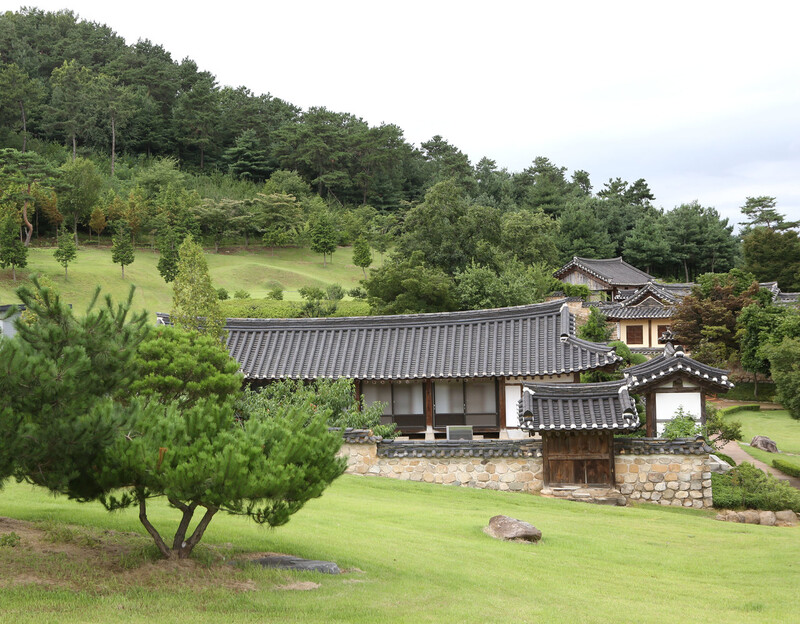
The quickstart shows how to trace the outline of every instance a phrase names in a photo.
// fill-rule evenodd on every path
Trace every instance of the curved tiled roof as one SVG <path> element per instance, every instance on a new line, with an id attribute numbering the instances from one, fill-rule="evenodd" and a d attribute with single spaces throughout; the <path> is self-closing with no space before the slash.
<path id="1" fill-rule="evenodd" d="M 600 306 L 599 310 L 610 320 L 640 319 L 657 318 L 671 318 L 674 313 L 674 308 L 670 306 L 626 306 L 617 304 Z"/>
<path id="2" fill-rule="evenodd" d="M 612 347 L 575 338 L 575 321 L 563 300 L 548 303 L 496 309 L 445 313 L 363 317 L 284 319 L 228 319 L 226 326 L 228 349 L 247 379 L 279 379 L 350 378 L 371 380 L 553 375 L 578 372 L 604 367 L 621 361 Z M 169 322 L 168 315 L 159 314 L 159 322 Z"/>
<path id="3" fill-rule="evenodd" d="M 729 371 L 709 366 L 693 359 L 686 355 L 682 349 L 673 347 L 671 343 L 667 343 L 663 354 L 639 365 L 628 368 L 622 371 L 632 392 L 639 392 L 653 385 L 661 384 L 672 376 L 682 374 L 695 378 L 698 382 L 704 385 L 713 386 L 717 391 L 724 392 L 735 386 L 728 378 Z"/>
<path id="4" fill-rule="evenodd" d="M 580 268 L 592 275 L 612 285 L 643 285 L 653 280 L 652 276 L 625 262 L 621 257 L 609 259 L 595 259 L 574 257 L 571 261 L 555 272 L 554 276 L 559 280 L 574 267 Z"/>
<path id="5" fill-rule="evenodd" d="M 524 384 L 522 397 L 519 402 L 519 419 L 521 428 L 532 431 L 569 430 L 632 430 L 640 425 L 635 405 L 628 392 L 626 381 L 620 380 L 610 382 L 583 384 Z"/>

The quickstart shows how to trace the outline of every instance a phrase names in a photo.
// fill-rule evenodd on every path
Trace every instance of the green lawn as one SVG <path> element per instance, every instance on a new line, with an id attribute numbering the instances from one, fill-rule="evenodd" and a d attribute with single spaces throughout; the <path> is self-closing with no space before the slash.
<path id="1" fill-rule="evenodd" d="M 772 460 L 779 457 L 796 465 L 800 468 L 800 420 L 793 419 L 786 410 L 763 410 L 761 411 L 745 411 L 732 414 L 726 418 L 733 420 L 739 420 L 742 424 L 743 439 L 739 446 L 754 458 L 758 459 L 771 466 Z M 749 443 L 755 435 L 764 435 L 775 441 L 781 453 L 777 455 L 749 447 Z"/>
<path id="2" fill-rule="evenodd" d="M 209 545 L 231 544 L 249 551 L 271 551 L 336 561 L 341 567 L 360 570 L 339 576 L 247 570 L 231 573 L 224 562 L 197 569 L 194 573 L 209 576 L 223 572 L 249 584 L 247 592 L 219 585 L 196 587 L 183 567 L 165 567 L 157 582 L 137 584 L 135 574 L 125 582 L 90 568 L 70 571 L 56 554 L 41 553 L 35 556 L 50 558 L 35 570 L 62 582 L 9 581 L 35 554 L 22 557 L 24 546 L 0 549 L 0 620 L 22 624 L 28 622 L 424 622 L 782 622 L 797 621 L 796 591 L 800 581 L 800 529 L 716 522 L 711 512 L 661 508 L 649 505 L 621 508 L 574 503 L 532 496 L 346 475 L 279 529 L 268 530 L 240 517 L 216 517 L 206 534 Z M 142 532 L 133 510 L 109 514 L 95 504 L 80 504 L 53 497 L 24 485 L 9 485 L 0 494 L 0 515 L 35 521 L 64 522 L 101 530 Z M 531 522 L 544 532 L 539 545 L 500 543 L 481 532 L 491 516 L 502 513 Z M 308 579 L 321 585 L 310 591 L 279 590 L 281 584 Z M 159 524 L 176 521 L 175 513 L 163 505 L 154 507 L 151 517 Z"/>
<path id="3" fill-rule="evenodd" d="M 352 250 L 348 247 L 339 249 L 333 256 L 333 262 L 323 267 L 321 255 L 315 254 L 304 248 L 277 248 L 274 255 L 260 247 L 249 251 L 221 249 L 219 254 L 206 253 L 213 284 L 217 287 L 225 287 L 232 296 L 236 289 L 246 289 L 253 298 L 264 297 L 270 289 L 279 284 L 285 288 L 285 299 L 300 300 L 298 288 L 308 285 L 325 286 L 336 282 L 348 290 L 355 287 L 363 276 L 362 270 L 352 264 Z M 97 284 L 116 299 L 126 297 L 131 283 L 136 285 L 135 308 L 148 310 L 152 314 L 169 311 L 171 305 L 172 287 L 164 282 L 157 270 L 158 253 L 147 249 L 137 249 L 134 263 L 126 267 L 124 281 L 121 277 L 120 266 L 112 263 L 109 248 L 82 247 L 79 251 L 76 261 L 69 265 L 69 280 L 64 282 L 64 270 L 53 258 L 53 248 L 30 248 L 28 268 L 18 272 L 18 278 L 22 278 L 33 272 L 42 272 L 52 279 L 66 300 L 78 311 L 85 309 Z M 0 270 L 0 304 L 16 302 L 15 289 L 23 280 L 13 283 L 10 269 Z M 379 256 L 375 254 L 374 267 L 380 264 Z"/>

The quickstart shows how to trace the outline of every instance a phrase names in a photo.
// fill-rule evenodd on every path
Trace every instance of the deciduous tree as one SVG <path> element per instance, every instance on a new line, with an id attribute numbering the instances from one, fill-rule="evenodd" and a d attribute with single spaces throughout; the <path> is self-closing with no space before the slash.
<path id="1" fill-rule="evenodd" d="M 65 270 L 65 282 L 68 278 L 68 265 L 76 258 L 77 252 L 77 247 L 72 237 L 68 235 L 64 228 L 62 226 L 58 240 L 58 246 L 54 252 L 54 256 L 57 262 L 63 266 Z"/>
<path id="2" fill-rule="evenodd" d="M 353 262 L 356 266 L 361 267 L 366 279 L 366 268 L 370 266 L 373 260 L 369 244 L 365 238 L 362 237 L 357 239 L 353 245 Z"/>
<path id="3" fill-rule="evenodd" d="M 208 270 L 208 265 L 201 246 L 188 236 L 179 247 L 178 271 L 173 284 L 173 296 L 171 320 L 174 325 L 187 331 L 198 331 L 221 341 L 223 337 L 225 321 L 220 308 L 216 290 L 213 288 Z"/>
<path id="4" fill-rule="evenodd" d="M 123 220 L 115 222 L 115 232 L 112 238 L 112 247 L 111 251 L 112 257 L 112 262 L 121 265 L 122 278 L 125 278 L 124 269 L 125 266 L 133 263 L 135 259 L 135 251 L 131 239 L 131 232 L 128 224 Z"/>

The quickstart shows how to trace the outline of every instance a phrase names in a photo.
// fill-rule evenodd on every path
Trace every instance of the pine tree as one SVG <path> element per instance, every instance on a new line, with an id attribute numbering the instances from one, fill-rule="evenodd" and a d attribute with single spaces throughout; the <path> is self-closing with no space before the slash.
<path id="1" fill-rule="evenodd" d="M 178 270 L 173 285 L 173 308 L 171 314 L 172 323 L 176 326 L 188 330 L 201 332 L 222 340 L 224 333 L 225 320 L 222 314 L 216 290 L 212 285 L 208 270 L 208 266 L 201 246 L 188 236 L 179 248 Z"/>
<path id="2" fill-rule="evenodd" d="M 59 232 L 58 243 L 57 249 L 54 252 L 54 256 L 58 263 L 64 267 L 65 271 L 65 282 L 68 278 L 68 264 L 76 258 L 77 252 L 77 247 L 73 239 L 62 225 Z"/>
<path id="3" fill-rule="evenodd" d="M 353 261 L 356 266 L 361 267 L 365 277 L 366 277 L 366 273 L 365 269 L 371 265 L 373 260 L 369 244 L 365 238 L 361 237 L 354 242 L 353 249 Z"/>
<path id="4" fill-rule="evenodd" d="M 20 239 L 20 223 L 19 218 L 15 210 L 11 209 L 6 209 L 0 212 L 0 268 L 5 268 L 11 265 L 13 280 L 16 281 L 16 267 L 24 268 L 27 264 L 27 256 L 28 248 L 24 245 Z"/>
<path id="5" fill-rule="evenodd" d="M 149 331 L 146 313 L 130 314 L 133 288 L 127 300 L 117 305 L 108 298 L 103 306 L 95 306 L 98 292 L 86 313 L 77 318 L 57 293 L 33 277 L 33 289 L 23 285 L 17 292 L 29 315 L 25 321 L 17 324 L 18 332 L 14 340 L 0 341 L 0 395 L 3 399 L 0 415 L 0 481 L 12 471 L 17 478 L 81 500 L 90 500 L 102 494 L 102 465 L 114 437 L 128 432 L 133 408 L 127 404 L 129 386 L 135 373 L 132 364 L 136 347 Z M 123 395 L 127 401 L 117 402 L 114 397 Z"/>
<path id="6" fill-rule="evenodd" d="M 607 342 L 611 336 L 611 328 L 608 326 L 606 316 L 600 312 L 598 308 L 592 306 L 587 322 L 578 329 L 578 337 L 584 340 L 588 340 L 594 342 Z"/>
<path id="7" fill-rule="evenodd" d="M 116 231 L 112 239 L 112 261 L 121 265 L 122 271 L 122 278 L 125 278 L 124 269 L 125 266 L 134 262 L 135 256 L 135 251 L 131 239 L 131 233 L 128 224 L 124 221 L 118 221 L 116 224 Z"/>

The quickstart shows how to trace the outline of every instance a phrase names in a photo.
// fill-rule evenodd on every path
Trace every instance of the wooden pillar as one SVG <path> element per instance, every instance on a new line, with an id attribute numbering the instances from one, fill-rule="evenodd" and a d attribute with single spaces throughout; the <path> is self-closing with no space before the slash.
<path id="1" fill-rule="evenodd" d="M 505 387 L 505 378 L 503 377 L 496 379 L 496 386 L 498 394 L 497 407 L 498 405 L 498 420 L 497 418 L 498 428 L 501 430 L 506 428 L 506 410 Z"/>
<path id="2" fill-rule="evenodd" d="M 645 395 L 646 407 L 646 431 L 647 437 L 656 437 L 657 433 L 656 420 L 655 392 L 650 392 Z"/>
<path id="3" fill-rule="evenodd" d="M 433 427 L 433 381 L 429 379 L 423 382 L 424 392 L 424 410 L 426 427 L 431 428 Z"/>

